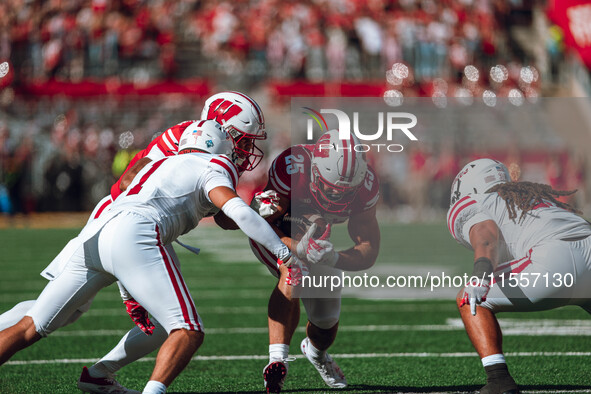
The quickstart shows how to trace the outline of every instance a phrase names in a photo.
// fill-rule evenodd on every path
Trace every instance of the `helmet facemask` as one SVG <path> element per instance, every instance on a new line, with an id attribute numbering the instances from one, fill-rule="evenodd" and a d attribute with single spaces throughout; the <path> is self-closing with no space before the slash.
<path id="1" fill-rule="evenodd" d="M 316 166 L 312 166 L 312 176 L 313 180 L 310 184 L 310 190 L 312 195 L 318 204 L 326 211 L 332 213 L 340 213 L 346 210 L 353 201 L 359 189 L 359 186 L 340 186 L 331 183 L 322 176 Z"/>
<path id="2" fill-rule="evenodd" d="M 256 140 L 262 140 L 266 139 L 266 135 L 263 130 L 263 135 L 256 135 L 244 133 L 231 126 L 225 128 L 233 139 L 234 141 L 234 151 L 232 159 L 241 173 L 245 171 L 251 171 L 260 164 L 264 155 L 263 151 L 255 143 Z"/>
<path id="3" fill-rule="evenodd" d="M 367 164 L 364 152 L 357 152 L 354 147 L 358 144 L 357 138 L 352 135 L 347 139 L 340 139 L 339 131 L 335 129 L 326 132 L 319 138 L 312 152 L 310 191 L 317 203 L 327 212 L 338 213 L 346 211 L 352 203 L 367 173 Z"/>

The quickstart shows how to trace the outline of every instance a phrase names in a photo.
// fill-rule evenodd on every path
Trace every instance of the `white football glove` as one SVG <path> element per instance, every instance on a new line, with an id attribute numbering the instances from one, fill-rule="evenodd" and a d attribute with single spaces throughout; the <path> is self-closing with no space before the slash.
<path id="1" fill-rule="evenodd" d="M 266 190 L 262 192 L 257 192 L 250 203 L 250 207 L 258 213 L 261 217 L 265 218 L 277 212 L 280 199 L 278 193 L 274 190 Z"/>
<path id="2" fill-rule="evenodd" d="M 313 223 L 299 241 L 296 247 L 296 255 L 301 259 L 306 259 L 308 246 L 317 228 L 317 224 Z"/>
<path id="3" fill-rule="evenodd" d="M 326 265 L 334 267 L 337 262 L 339 258 L 338 252 L 334 250 L 334 245 L 329 241 L 321 239 L 316 240 L 312 239 L 309 244 L 307 252 L 307 260 L 309 263 Z"/>
<path id="4" fill-rule="evenodd" d="M 327 239 L 330 237 L 331 229 L 330 223 L 327 225 L 325 231 L 318 239 L 314 239 L 313 236 L 317 228 L 317 224 L 313 223 L 297 245 L 296 249 L 296 253 L 299 258 L 304 259 L 313 264 L 322 264 L 331 266 L 335 265 L 339 257 L 338 253 L 334 249 L 334 245 Z"/>
<path id="5" fill-rule="evenodd" d="M 476 314 L 476 306 L 487 300 L 485 299 L 490 289 L 490 279 L 480 279 L 472 278 L 470 282 L 466 285 L 464 289 L 464 293 L 462 299 L 460 303 L 460 308 L 464 305 L 469 304 L 471 309 L 471 313 L 474 317 Z"/>

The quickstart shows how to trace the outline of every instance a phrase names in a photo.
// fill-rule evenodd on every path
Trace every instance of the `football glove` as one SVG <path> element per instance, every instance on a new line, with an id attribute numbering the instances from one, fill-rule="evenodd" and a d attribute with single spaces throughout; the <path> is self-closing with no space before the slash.
<path id="1" fill-rule="evenodd" d="M 296 255 L 301 259 L 306 259 L 307 252 L 308 246 L 317 228 L 317 224 L 313 223 L 299 241 L 296 247 Z"/>
<path id="2" fill-rule="evenodd" d="M 153 331 L 155 327 L 150 320 L 148 316 L 148 312 L 136 301 L 132 298 L 128 300 L 123 300 L 128 314 L 137 327 L 141 329 L 146 335 L 152 335 Z"/>
<path id="3" fill-rule="evenodd" d="M 261 217 L 265 218 L 277 212 L 280 199 L 278 193 L 274 190 L 266 190 L 262 192 L 257 192 L 250 203 L 250 207 L 258 213 Z"/>
<path id="4" fill-rule="evenodd" d="M 322 264 L 331 266 L 335 265 L 339 257 L 338 252 L 335 251 L 332 243 L 328 239 L 331 233 L 331 224 L 327 225 L 325 230 L 319 238 L 315 239 L 314 240 L 313 235 L 316 231 L 317 227 L 317 223 L 313 223 L 298 244 L 296 248 L 296 253 L 299 258 L 304 259 L 313 264 Z"/>
<path id="5" fill-rule="evenodd" d="M 464 293 L 462 299 L 460 303 L 460 307 L 469 304 L 471 309 L 471 313 L 474 317 L 476 314 L 476 306 L 487 300 L 485 299 L 490 289 L 490 279 L 477 279 L 473 277 L 470 282 L 466 285 L 464 289 Z"/>
<path id="6" fill-rule="evenodd" d="M 320 239 L 316 240 L 312 239 L 309 244 L 309 247 L 307 253 L 307 260 L 309 263 L 327 265 L 333 267 L 335 266 L 339 258 L 338 252 L 334 250 L 334 245 L 329 241 Z"/>

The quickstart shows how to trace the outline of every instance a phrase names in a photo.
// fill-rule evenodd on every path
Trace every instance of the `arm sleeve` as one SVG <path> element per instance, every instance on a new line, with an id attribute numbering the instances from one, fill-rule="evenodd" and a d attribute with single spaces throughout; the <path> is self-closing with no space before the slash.
<path id="1" fill-rule="evenodd" d="M 232 219 L 249 238 L 261 244 L 281 260 L 285 260 L 290 254 L 289 249 L 281 241 L 266 221 L 253 210 L 238 196 L 229 200 L 223 205 L 222 210 L 228 217 Z"/>

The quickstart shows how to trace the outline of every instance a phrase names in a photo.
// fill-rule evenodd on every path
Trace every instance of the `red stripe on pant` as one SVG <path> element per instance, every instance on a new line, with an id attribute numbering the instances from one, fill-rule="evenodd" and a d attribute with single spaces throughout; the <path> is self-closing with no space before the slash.
<path id="1" fill-rule="evenodd" d="M 527 256 L 520 259 L 514 260 L 507 262 L 501 264 L 496 267 L 495 272 L 498 271 L 502 271 L 516 264 L 518 264 L 522 262 L 524 260 L 530 258 Z"/>
<path id="2" fill-rule="evenodd" d="M 274 270 L 278 273 L 279 273 L 279 269 L 278 269 L 276 261 L 269 261 L 268 258 L 259 246 L 259 244 L 251 239 L 249 239 L 249 241 L 253 247 L 254 248 L 255 248 L 259 256 L 263 263 Z M 267 252 L 267 255 L 273 255 L 265 248 L 262 249 L 266 252 Z"/>
<path id="3" fill-rule="evenodd" d="M 197 331 L 202 331 L 202 329 L 199 322 L 199 317 L 195 306 L 189 291 L 182 277 L 178 267 L 177 266 L 173 261 L 172 263 L 172 267 L 175 271 L 180 279 L 180 282 L 187 298 L 190 302 L 189 301 L 189 305 L 193 314 L 197 327 Z"/>
<path id="4" fill-rule="evenodd" d="M 201 328 L 198 322 L 193 322 L 189 315 L 189 309 L 187 305 L 187 301 L 195 318 L 198 316 L 190 296 L 186 291 L 186 287 L 182 277 L 178 271 L 176 266 L 169 256 L 162 244 L 160 237 L 160 232 L 158 226 L 156 226 L 157 240 L 159 249 L 172 284 L 181 308 L 185 322 L 189 325 L 189 330 L 195 330 L 197 325 L 197 330 L 201 331 Z M 186 302 L 182 291 L 184 288 L 187 300 Z M 183 289 L 179 288 L 179 281 L 183 288 Z"/>
<path id="5" fill-rule="evenodd" d="M 530 249 L 527 256 L 523 258 L 510 262 L 509 265 L 510 266 L 516 263 L 520 263 L 520 265 L 515 268 L 513 268 L 509 271 L 501 272 L 499 276 L 503 276 L 506 279 L 508 276 L 510 279 L 510 274 L 513 273 L 521 273 L 525 268 L 531 264 L 532 264 L 531 255 L 532 250 Z M 491 285 L 498 283 L 495 277 L 491 282 Z M 496 269 L 495 272 L 499 272 Z M 504 266 L 507 267 L 507 265 Z"/>

